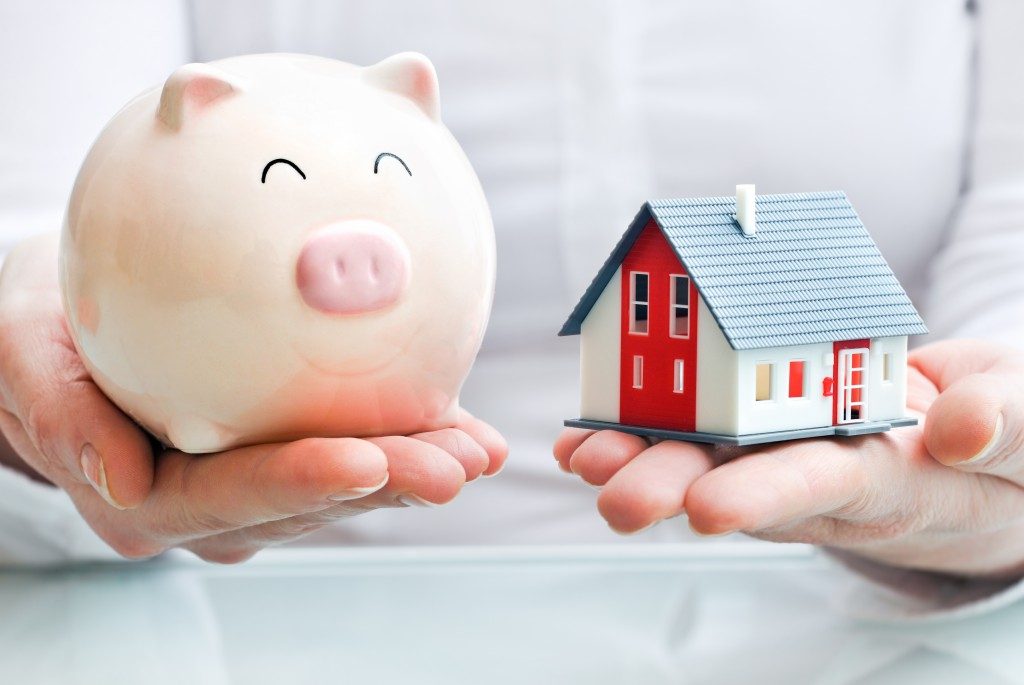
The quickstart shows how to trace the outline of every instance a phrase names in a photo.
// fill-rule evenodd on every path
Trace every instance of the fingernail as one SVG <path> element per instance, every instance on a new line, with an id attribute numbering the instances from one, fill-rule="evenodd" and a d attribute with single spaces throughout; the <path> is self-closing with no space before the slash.
<path id="1" fill-rule="evenodd" d="M 1000 441 L 1004 428 L 1004 423 L 1002 413 L 997 416 L 995 427 L 991 438 L 986 444 L 978 453 L 961 463 L 968 464 L 980 462 L 991 456 L 996 446 Z"/>
<path id="2" fill-rule="evenodd" d="M 82 448 L 80 455 L 80 465 L 83 473 L 88 481 L 106 502 L 116 509 L 123 510 L 126 508 L 116 502 L 110 494 L 104 465 L 102 460 L 96 451 L 89 443 Z"/>
<path id="3" fill-rule="evenodd" d="M 397 497 L 397 501 L 404 506 L 413 506 L 435 508 L 440 505 L 426 500 L 419 496 L 412 493 L 405 493 Z"/>
<path id="4" fill-rule="evenodd" d="M 376 485 L 367 487 L 347 489 L 331 495 L 326 498 L 330 501 L 344 501 L 361 498 L 379 490 L 387 484 L 389 476 L 385 475 L 384 479 Z"/>

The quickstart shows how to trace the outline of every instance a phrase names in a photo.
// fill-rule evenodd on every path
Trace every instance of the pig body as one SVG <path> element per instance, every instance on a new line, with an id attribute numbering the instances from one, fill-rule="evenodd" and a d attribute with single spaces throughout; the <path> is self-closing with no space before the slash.
<path id="1" fill-rule="evenodd" d="M 406 53 L 367 68 L 301 55 L 253 55 L 180 68 L 163 85 L 132 100 L 107 124 L 84 162 L 69 203 L 62 241 L 60 273 L 66 313 L 77 349 L 97 384 L 118 406 L 166 443 L 188 452 L 211 452 L 242 445 L 323 436 L 406 434 L 452 425 L 458 412 L 458 392 L 477 352 L 489 314 L 494 278 L 493 228 L 481 187 L 461 148 L 439 120 L 436 74 L 424 56 Z"/>

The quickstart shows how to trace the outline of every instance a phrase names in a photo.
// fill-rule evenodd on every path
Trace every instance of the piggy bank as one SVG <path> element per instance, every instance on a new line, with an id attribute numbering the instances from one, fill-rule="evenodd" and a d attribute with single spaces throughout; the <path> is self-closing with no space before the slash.
<path id="1" fill-rule="evenodd" d="M 273 54 L 244 56 L 178 68 L 163 84 L 129 102 L 102 131 L 80 169 L 69 203 L 62 237 L 60 271 L 65 311 L 77 350 L 96 383 L 119 407 L 165 443 L 192 454 L 313 436 L 367 436 L 411 433 L 453 425 L 460 388 L 478 350 L 490 310 L 495 268 L 493 228 L 481 186 L 459 145 L 440 120 L 437 74 L 421 54 L 403 53 L 366 68 L 312 56 Z"/>

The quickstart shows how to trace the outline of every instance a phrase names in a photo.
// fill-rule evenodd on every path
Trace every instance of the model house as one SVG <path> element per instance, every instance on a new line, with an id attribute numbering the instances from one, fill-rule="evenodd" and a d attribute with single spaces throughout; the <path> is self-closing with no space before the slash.
<path id="1" fill-rule="evenodd" d="M 751 444 L 804 437 L 865 434 L 917 423 L 905 415 L 907 336 L 928 331 L 843 191 L 755 196 L 753 185 L 737 186 L 737 196 L 650 201 L 641 209 L 561 329 L 560 335 L 581 335 L 581 416 L 566 425 L 704 442 Z"/>

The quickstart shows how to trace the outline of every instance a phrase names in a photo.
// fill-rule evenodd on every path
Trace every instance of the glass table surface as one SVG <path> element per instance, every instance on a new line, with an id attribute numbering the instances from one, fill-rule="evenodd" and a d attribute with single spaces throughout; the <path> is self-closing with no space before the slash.
<path id="1" fill-rule="evenodd" d="M 742 543 L 557 547 L 273 549 L 240 566 L 212 566 L 182 555 L 143 563 L 0 572 L 0 683 L 211 683 L 588 683 L 1014 683 L 1015 670 L 1002 656 L 1021 651 L 1015 634 L 1024 623 L 1024 610 L 1014 606 L 968 620 L 893 624 L 855 620 L 841 609 L 843 573 L 807 547 Z"/>

